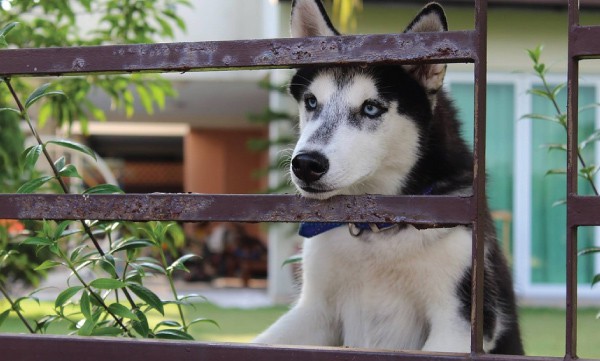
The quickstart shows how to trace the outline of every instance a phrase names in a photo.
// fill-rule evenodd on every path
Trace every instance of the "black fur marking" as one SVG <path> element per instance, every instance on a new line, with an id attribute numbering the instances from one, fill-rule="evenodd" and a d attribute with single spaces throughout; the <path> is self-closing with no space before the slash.
<path id="1" fill-rule="evenodd" d="M 472 155 L 465 143 L 460 136 L 460 131 L 455 108 L 442 89 L 437 96 L 437 105 L 429 123 L 421 134 L 421 156 L 409 174 L 408 178 L 400 192 L 402 194 L 419 194 L 424 184 L 432 185 L 433 189 L 432 194 L 446 194 L 460 191 L 466 188 L 470 189 L 472 185 L 473 173 L 473 164 Z"/>
<path id="2" fill-rule="evenodd" d="M 489 352 L 495 354 L 523 355 L 524 351 L 521 340 L 514 294 L 510 270 L 507 266 L 505 258 L 497 244 L 494 234 L 492 220 L 488 217 L 485 226 L 488 230 L 486 240 L 487 253 L 485 262 L 484 281 L 484 335 L 487 340 L 492 339 L 494 330 L 497 322 L 501 322 L 502 330 L 501 334 L 497 337 L 495 347 Z M 464 319 L 470 322 L 471 306 L 471 270 L 469 269 L 464 275 L 457 289 L 457 294 L 461 302 L 461 313 Z M 496 315 L 501 315 L 499 319 Z"/>
<path id="3" fill-rule="evenodd" d="M 326 23 L 327 27 L 336 35 L 340 35 L 339 31 L 334 27 L 322 3 L 320 0 L 314 0 L 314 2 L 317 6 L 321 14 L 323 19 Z M 293 0 L 292 5 L 292 18 L 294 13 L 294 12 L 297 1 L 298 0 Z"/>
<path id="4" fill-rule="evenodd" d="M 309 120 L 313 120 L 312 121 L 319 119 L 323 111 L 323 104 L 318 104 L 316 109 L 309 115 Z"/>
<path id="5" fill-rule="evenodd" d="M 321 126 L 312 134 L 308 141 L 310 143 L 322 144 L 326 144 L 330 142 L 334 134 L 340 123 L 333 120 L 325 120 Z"/>
<path id="6" fill-rule="evenodd" d="M 400 66 L 390 65 L 383 65 L 370 68 L 366 71 L 362 68 L 353 66 L 332 68 L 324 67 L 309 67 L 300 69 L 293 78 L 290 87 L 290 92 L 297 101 L 303 101 L 304 93 L 318 74 L 332 72 L 338 87 L 342 88 L 348 84 L 356 74 L 367 74 L 375 83 L 383 104 L 388 104 L 394 101 L 398 102 L 397 112 L 416 120 L 421 132 L 425 132 L 431 117 L 431 106 L 426 93 L 417 81 Z M 380 118 L 370 118 L 362 115 L 360 107 L 347 114 L 318 114 L 325 116 L 330 116 L 333 120 L 346 118 L 350 124 L 358 129 L 364 129 L 374 131 L 381 122 Z M 330 129 L 336 129 L 331 125 L 326 125 Z"/>

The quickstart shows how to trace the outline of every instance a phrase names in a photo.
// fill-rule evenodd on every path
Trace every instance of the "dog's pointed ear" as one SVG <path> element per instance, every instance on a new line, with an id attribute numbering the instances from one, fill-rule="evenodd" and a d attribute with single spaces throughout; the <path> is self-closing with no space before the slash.
<path id="1" fill-rule="evenodd" d="M 292 4 L 291 23 L 291 36 L 295 38 L 301 37 L 324 36 L 331 36 L 340 34 L 333 26 L 330 19 L 327 14 L 321 0 L 294 0 Z"/>
<path id="2" fill-rule="evenodd" d="M 448 30 L 447 20 L 443 8 L 438 3 L 428 3 L 419 13 L 408 26 L 405 30 L 404 33 L 425 32 L 442 32 Z M 434 94 L 442 87 L 447 67 L 446 64 L 423 64 L 421 65 L 408 65 L 404 67 L 425 87 L 429 94 Z"/>

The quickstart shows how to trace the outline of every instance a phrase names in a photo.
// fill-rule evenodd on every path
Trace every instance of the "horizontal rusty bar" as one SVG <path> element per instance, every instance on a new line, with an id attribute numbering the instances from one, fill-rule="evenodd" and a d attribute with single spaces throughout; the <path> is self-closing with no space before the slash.
<path id="1" fill-rule="evenodd" d="M 222 70 L 295 67 L 303 65 L 332 63 L 341 64 L 356 64 L 371 62 L 386 63 L 395 62 L 408 63 L 420 61 L 429 62 L 473 62 L 476 57 L 474 42 L 475 35 L 474 31 L 455 31 L 457 32 L 367 35 L 305 38 L 299 38 L 173 43 L 121 45 L 78 47 L 0 50 L 0 76 L 79 75 L 89 73 L 164 72 L 181 72 L 207 70 Z"/>
<path id="2" fill-rule="evenodd" d="M 569 52 L 570 56 L 579 59 L 596 59 L 600 58 L 600 40 L 600 26 L 596 25 L 597 26 L 573 26 L 570 33 Z"/>
<path id="3" fill-rule="evenodd" d="M 381 196 L 341 196 L 323 201 L 313 200 L 291 195 L 157 194 L 104 195 L 60 195 L 42 194 L 28 195 L 6 194 L 0 195 L 0 219 L 79 219 L 144 221 L 155 220 L 198 221 L 276 222 L 322 221 L 327 222 L 402 222 L 428 226 L 466 224 L 471 224 L 471 197 L 431 196 L 405 196 L 401 197 Z"/>
<path id="4" fill-rule="evenodd" d="M 44 336 L 0 335 L 0 347 L 3 359 L 9 360 L 30 361 L 48 360 L 77 361 L 84 359 L 88 361 L 97 361 L 116 360 L 125 358 L 129 361 L 153 361 L 174 360 L 183 361 L 214 360 L 290 361 L 321 360 L 349 361 L 353 360 L 372 361 L 379 360 L 444 361 L 559 361 L 564 358 L 552 357 L 534 357 L 478 354 L 457 354 L 437 353 L 431 354 L 419 352 L 386 351 L 323 347 L 318 348 L 298 347 L 280 347 L 257 345 L 231 344 L 211 344 L 194 342 L 141 340 L 87 337 Z"/>
<path id="5" fill-rule="evenodd" d="M 572 195 L 567 197 L 567 223 L 569 227 L 580 226 L 600 226 L 600 197 L 594 196 L 588 196 Z"/>

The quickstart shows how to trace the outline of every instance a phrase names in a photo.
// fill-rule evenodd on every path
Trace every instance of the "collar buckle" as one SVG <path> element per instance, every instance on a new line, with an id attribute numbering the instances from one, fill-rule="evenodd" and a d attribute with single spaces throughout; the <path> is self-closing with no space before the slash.
<path id="1" fill-rule="evenodd" d="M 349 232 L 353 237 L 357 237 L 361 235 L 362 234 L 364 229 L 360 228 L 354 223 L 349 223 L 348 222 Z"/>
<path id="2" fill-rule="evenodd" d="M 370 227 L 371 231 L 375 233 L 379 233 L 395 227 L 398 225 L 396 224 L 385 224 L 369 223 L 368 226 Z"/>
<path id="3" fill-rule="evenodd" d="M 375 233 L 380 233 L 387 230 L 397 227 L 398 225 L 394 223 L 391 224 L 387 223 L 348 223 L 349 232 L 353 237 L 357 237 L 361 235 L 365 230 L 369 230 Z"/>

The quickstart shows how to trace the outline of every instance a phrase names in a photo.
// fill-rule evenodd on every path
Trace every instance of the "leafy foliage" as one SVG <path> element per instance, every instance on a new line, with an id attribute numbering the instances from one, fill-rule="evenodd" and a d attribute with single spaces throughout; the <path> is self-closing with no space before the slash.
<path id="1" fill-rule="evenodd" d="M 54 0 L 52 1 L 25 1 L 11 2 L 12 6 L 10 10 L 0 12 L 0 24 L 9 24 L 0 29 L 0 46 L 23 48 L 139 43 L 148 43 L 173 38 L 175 29 L 185 30 L 185 24 L 176 11 L 192 6 L 188 0 L 150 0 L 142 2 L 135 0 Z M 169 82 L 156 75 L 136 75 L 131 76 L 119 75 L 93 75 L 61 78 L 53 82 L 51 94 L 67 94 L 68 98 L 60 97 L 49 99 L 39 110 L 39 123 L 43 126 L 50 117 L 60 126 L 65 124 L 69 126 L 78 120 L 85 131 L 89 120 L 106 120 L 105 112 L 89 100 L 88 96 L 93 89 L 98 89 L 108 95 L 114 108 L 123 110 L 128 117 L 132 116 L 136 96 L 148 113 L 153 113 L 155 109 L 164 107 L 166 97 L 176 95 Z M 32 93 L 30 98 L 25 101 L 25 108 L 32 106 L 40 96 L 47 93 L 47 88 L 38 88 L 39 93 Z M 6 103 L 8 94 L 0 92 L 0 108 Z M 26 88 L 31 85 L 17 80 L 16 88 Z M 82 27 L 91 25 L 91 30 L 87 30 Z M 5 35 L 10 31 L 10 36 Z"/>
<path id="2" fill-rule="evenodd" d="M 532 49 L 526 50 L 533 64 L 534 73 L 542 83 L 542 88 L 529 89 L 529 93 L 542 98 L 550 102 L 555 110 L 555 114 L 551 116 L 543 114 L 525 114 L 523 118 L 546 121 L 557 124 L 567 131 L 567 115 L 558 104 L 557 96 L 565 88 L 566 84 L 564 83 L 551 87 L 547 81 L 546 76 L 548 69 L 546 65 L 541 62 L 542 45 Z M 594 176 L 600 169 L 600 167 L 584 159 L 581 151 L 590 144 L 594 143 L 600 139 L 600 130 L 596 130 L 585 139 L 578 144 L 578 152 L 579 168 L 578 170 L 579 176 L 589 183 L 595 195 L 599 194 L 594 181 Z M 557 150 L 566 152 L 567 148 L 566 144 L 547 144 L 543 146 L 550 151 Z M 549 169 L 546 174 L 549 175 L 555 174 L 562 175 L 566 175 L 566 169 Z M 579 109 L 579 112 L 600 105 L 598 104 L 591 104 Z"/>
<path id="3" fill-rule="evenodd" d="M 558 104 L 557 98 L 560 91 L 566 87 L 565 83 L 559 84 L 553 87 L 548 84 L 546 77 L 548 70 L 547 66 L 541 62 L 542 46 L 539 46 L 534 49 L 527 50 L 528 54 L 533 64 L 534 73 L 542 83 L 541 89 L 532 89 L 528 91 L 532 94 L 538 96 L 550 102 L 555 110 L 555 114 L 551 116 L 540 114 L 528 114 L 523 117 L 535 120 L 540 120 L 556 124 L 560 126 L 567 132 L 567 115 Z M 594 178 L 600 169 L 600 165 L 597 165 L 585 159 L 582 152 L 586 147 L 600 140 L 600 130 L 595 130 L 582 141 L 578 143 L 577 156 L 579 162 L 578 175 L 589 184 L 595 196 L 599 195 Z M 567 144 L 547 144 L 543 146 L 550 151 L 557 150 L 566 152 L 567 148 Z M 600 253 L 600 248 L 594 247 L 581 250 L 579 256 Z M 566 169 L 551 169 L 546 172 L 546 175 L 566 175 Z M 578 111 L 580 112 L 600 106 L 600 104 L 593 103 L 582 107 Z M 592 280 L 592 287 L 600 281 L 600 274 L 596 274 Z M 553 206 L 566 204 L 566 200 L 558 200 Z"/>
<path id="4" fill-rule="evenodd" d="M 216 322 L 203 318 L 186 323 L 184 309 L 189 303 L 189 297 L 179 297 L 173 285 L 174 270 L 186 271 L 184 263 L 193 256 L 185 255 L 170 263 L 165 252 L 175 255 L 183 240 L 183 233 L 178 224 L 154 222 L 140 226 L 126 222 L 72 221 L 52 221 L 36 222 L 13 233 L 14 224 L 23 225 L 18 221 L 1 221 L 0 226 L 0 292 L 9 302 L 10 308 L 0 312 L 0 325 L 14 311 L 31 333 L 45 333 L 51 323 L 60 322 L 68 324 L 73 334 L 85 336 L 93 335 L 162 338 L 190 340 L 189 329 L 192 325 Z M 115 108 L 123 109 L 127 116 L 132 116 L 136 94 L 148 114 L 165 105 L 165 97 L 175 95 L 169 83 L 157 76 L 113 76 L 92 75 L 83 77 L 62 78 L 31 90 L 32 85 L 17 79 L 4 78 L 0 83 L 0 192 L 34 193 L 43 188 L 68 194 L 65 179 L 80 177 L 77 168 L 63 157 L 52 159 L 47 147 L 65 147 L 96 159 L 95 151 L 84 145 L 68 140 L 41 141 L 29 113 L 33 109 L 39 110 L 38 124 L 42 125 L 51 117 L 56 124 L 70 126 L 77 120 L 85 130 L 90 119 L 105 120 L 104 112 L 87 98 L 91 90 L 100 88 L 109 96 Z M 37 47 L 151 42 L 157 39 L 173 38 L 175 28 L 185 29 L 185 25 L 175 12 L 177 6 L 190 6 L 187 0 L 118 1 L 114 0 L 34 1 L 12 2 L 12 10 L 0 12 L 0 24 L 7 23 L 0 31 L 0 47 Z M 23 267 L 26 276 L 43 274 L 48 270 L 61 267 L 71 272 L 66 288 L 59 293 L 54 302 L 54 312 L 32 322 L 23 315 L 20 304 L 23 300 L 36 300 L 35 293 L 13 300 L 5 286 L 16 273 L 7 272 L 30 254 L 34 255 L 25 259 Z M 166 277 L 172 289 L 174 300 L 163 300 L 144 285 L 145 277 L 155 274 Z M 180 320 L 165 320 L 151 330 L 146 315 L 152 309 L 164 314 L 164 304 L 175 303 L 180 310 Z M 121 189 L 113 185 L 104 184 L 85 190 L 85 194 L 107 194 L 122 193 Z M 99 15 L 99 25 L 91 32 L 82 32 L 80 16 Z M 36 145 L 23 150 L 23 137 L 19 125 L 23 120 L 37 141 Z M 51 174 L 39 174 L 35 169 L 42 157 L 51 168 Z M 90 282 L 81 276 L 82 272 L 96 275 Z M 28 94 L 22 102 L 18 94 Z M 107 242 L 108 250 L 100 246 Z M 15 102 L 16 108 L 8 107 Z"/>

